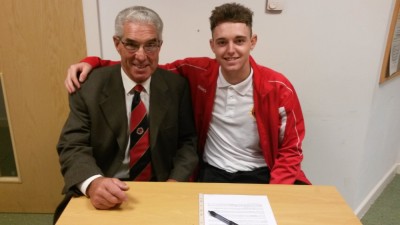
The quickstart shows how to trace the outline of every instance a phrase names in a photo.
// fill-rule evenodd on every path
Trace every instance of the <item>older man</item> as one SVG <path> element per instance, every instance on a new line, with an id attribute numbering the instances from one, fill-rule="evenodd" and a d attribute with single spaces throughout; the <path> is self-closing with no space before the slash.
<path id="1" fill-rule="evenodd" d="M 121 63 L 109 67 L 105 67 L 94 70 L 87 83 L 81 86 L 80 90 L 70 96 L 70 113 L 63 130 L 57 147 L 65 183 L 63 192 L 70 196 L 72 192 L 86 194 L 97 209 L 108 209 L 117 206 L 127 199 L 125 193 L 127 186 L 122 180 L 155 181 L 184 181 L 188 180 L 198 162 L 196 146 L 197 139 L 195 133 L 189 86 L 185 78 L 162 69 L 158 68 L 159 54 L 162 43 L 162 33 L 163 23 L 159 16 L 151 9 L 137 6 L 125 9 L 118 14 L 115 25 L 114 45 L 121 57 Z"/>

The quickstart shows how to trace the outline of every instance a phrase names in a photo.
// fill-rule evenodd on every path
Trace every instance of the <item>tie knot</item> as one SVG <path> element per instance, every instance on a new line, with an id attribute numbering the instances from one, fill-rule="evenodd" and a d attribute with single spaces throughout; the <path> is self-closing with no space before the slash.
<path id="1" fill-rule="evenodd" d="M 140 93 L 144 88 L 143 87 L 143 86 L 138 84 L 138 86 L 137 84 L 134 88 L 135 91 Z"/>

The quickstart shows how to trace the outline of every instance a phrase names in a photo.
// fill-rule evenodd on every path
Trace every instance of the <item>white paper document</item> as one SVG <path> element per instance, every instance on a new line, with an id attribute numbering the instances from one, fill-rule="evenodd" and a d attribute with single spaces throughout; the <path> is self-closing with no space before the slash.
<path id="1" fill-rule="evenodd" d="M 267 197 L 263 195 L 232 195 L 210 194 L 200 194 L 199 199 L 199 206 L 200 225 L 237 225 L 277 225 L 276 221 Z"/>

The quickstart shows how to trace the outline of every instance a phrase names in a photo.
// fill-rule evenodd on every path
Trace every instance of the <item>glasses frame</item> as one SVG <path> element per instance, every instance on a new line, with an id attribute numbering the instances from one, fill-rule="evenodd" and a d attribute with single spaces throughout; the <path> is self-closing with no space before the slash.
<path id="1" fill-rule="evenodd" d="M 134 41 L 123 41 L 121 37 L 117 37 L 118 39 L 124 47 L 129 53 L 134 53 L 138 52 L 141 47 L 145 53 L 148 54 L 152 54 L 159 50 L 160 47 L 162 42 L 161 40 L 156 39 L 145 42 L 147 43 L 141 44 L 140 44 Z"/>

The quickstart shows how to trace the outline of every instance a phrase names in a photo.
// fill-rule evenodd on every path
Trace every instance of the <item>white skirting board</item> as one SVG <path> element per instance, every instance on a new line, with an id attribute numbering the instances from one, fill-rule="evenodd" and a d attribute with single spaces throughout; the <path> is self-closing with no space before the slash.
<path id="1" fill-rule="evenodd" d="M 392 181 L 396 174 L 400 174 L 400 163 L 396 163 L 389 171 L 377 184 L 366 197 L 364 200 L 354 212 L 357 216 L 358 218 L 362 218 L 376 200 L 391 181 Z"/>

